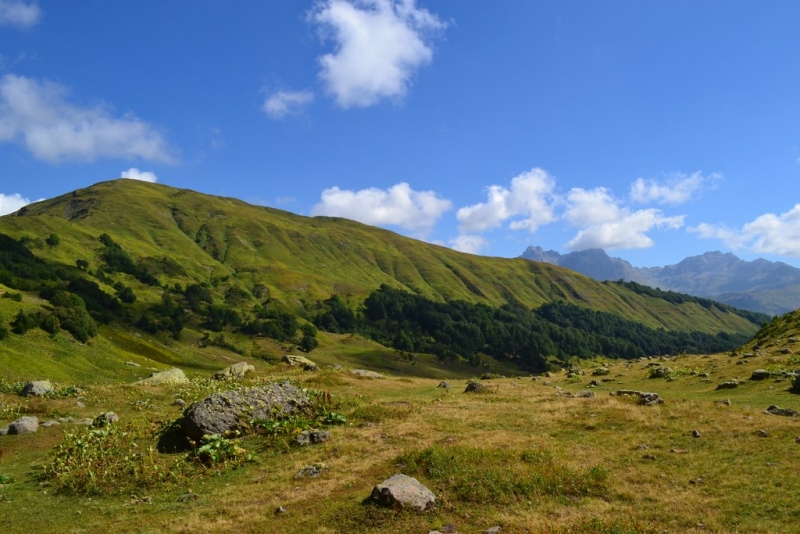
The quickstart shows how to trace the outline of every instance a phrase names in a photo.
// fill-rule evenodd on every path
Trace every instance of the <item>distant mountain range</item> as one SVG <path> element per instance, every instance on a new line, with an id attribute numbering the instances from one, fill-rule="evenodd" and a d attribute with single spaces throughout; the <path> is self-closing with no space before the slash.
<path id="1" fill-rule="evenodd" d="M 677 264 L 661 267 L 638 268 L 623 259 L 609 256 L 603 249 L 593 249 L 568 253 L 563 255 L 553 250 L 545 250 L 537 246 L 531 246 L 520 256 L 526 259 L 565 267 L 600 281 L 621 279 L 635 282 L 652 287 L 708 298 L 743 309 L 774 315 L 780 315 L 800 308 L 800 270 L 784 263 L 758 259 L 751 262 L 743 260 L 733 254 L 716 251 L 686 258 Z"/>

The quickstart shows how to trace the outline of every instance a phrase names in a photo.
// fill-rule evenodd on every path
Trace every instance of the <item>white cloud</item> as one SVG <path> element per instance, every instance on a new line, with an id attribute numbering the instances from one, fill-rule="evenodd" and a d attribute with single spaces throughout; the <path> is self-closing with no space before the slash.
<path id="1" fill-rule="evenodd" d="M 154 127 L 131 114 L 126 114 L 118 118 L 112 116 L 106 106 L 78 107 L 67 100 L 67 90 L 59 84 L 9 74 L 0 78 L 0 142 L 16 141 L 21 143 L 38 159 L 54 163 L 70 160 L 91 161 L 104 157 L 129 159 L 137 158 L 168 163 L 174 163 L 176 159 L 162 134 Z"/>
<path id="2" fill-rule="evenodd" d="M 343 217 L 356 220 L 371 225 L 395 225 L 423 236 L 432 228 L 444 213 L 452 208 L 452 203 L 448 200 L 440 198 L 434 191 L 415 191 L 406 183 L 399 183 L 386 190 L 371 188 L 357 191 L 345 190 L 334 187 L 324 190 L 321 196 L 321 202 L 313 207 L 311 215 L 321 215 Z"/>
<path id="3" fill-rule="evenodd" d="M 270 95 L 265 101 L 263 107 L 263 111 L 269 116 L 274 119 L 280 119 L 286 117 L 287 115 L 300 113 L 304 108 L 313 102 L 314 98 L 314 94 L 309 91 L 294 92 L 290 91 L 277 91 Z"/>
<path id="4" fill-rule="evenodd" d="M 149 182 L 154 183 L 158 181 L 156 174 L 150 171 L 141 171 L 136 168 L 131 168 L 121 173 L 121 178 L 124 178 Z"/>
<path id="5" fill-rule="evenodd" d="M 15 26 L 21 28 L 28 28 L 37 24 L 41 18 L 42 12 L 36 2 L 27 2 L 23 0 L 0 0 L 0 25 L 4 25 Z"/>
<path id="6" fill-rule="evenodd" d="M 688 230 L 696 233 L 702 238 L 715 238 L 723 240 L 728 246 L 734 249 L 747 249 L 753 252 L 792 257 L 800 257 L 800 204 L 796 204 L 791 210 L 779 215 L 768 213 L 760 216 L 751 222 L 744 224 L 741 230 L 736 230 L 720 225 L 715 225 L 703 223 Z"/>
<path id="7" fill-rule="evenodd" d="M 309 16 L 335 44 L 334 52 L 321 56 L 318 61 L 321 67 L 320 77 L 341 108 L 372 106 L 387 97 L 402 97 L 407 91 L 416 70 L 432 61 L 433 53 L 430 43 L 430 36 L 447 27 L 446 23 L 425 9 L 416 7 L 416 0 L 325 0 L 318 3 Z"/>
<path id="8" fill-rule="evenodd" d="M 633 182 L 630 189 L 630 197 L 632 201 L 640 203 L 654 202 L 663 204 L 676 205 L 681 204 L 691 199 L 693 195 L 705 188 L 713 186 L 713 183 L 721 179 L 723 175 L 715 173 L 704 177 L 699 171 L 689 175 L 684 173 L 674 173 L 670 175 L 662 182 L 652 178 L 648 179 L 640 178 Z"/>
<path id="9" fill-rule="evenodd" d="M 527 229 L 531 233 L 535 232 L 540 226 L 552 222 L 556 219 L 553 206 L 555 199 L 553 193 L 555 186 L 555 180 L 543 169 L 535 168 L 512 179 L 510 189 L 495 184 L 487 188 L 487 201 L 458 209 L 456 216 L 460 224 L 458 229 L 463 233 L 483 232 L 501 226 L 507 219 L 518 218 L 509 224 L 509 228 L 513 230 Z"/>
<path id="10" fill-rule="evenodd" d="M 32 202 L 28 199 L 23 197 L 17 193 L 6 195 L 0 193 L 0 216 L 13 213 Z"/>
<path id="11" fill-rule="evenodd" d="M 591 190 L 574 188 L 567 194 L 567 206 L 564 217 L 571 225 L 580 229 L 578 233 L 566 246 L 572 250 L 582 250 L 591 248 L 618 249 L 647 248 L 653 245 L 653 241 L 646 233 L 657 228 L 677 229 L 683 225 L 684 216 L 665 217 L 659 209 L 649 209 L 632 212 L 627 208 L 620 205 L 620 201 L 612 196 L 607 189 L 601 187 Z"/>
<path id="12" fill-rule="evenodd" d="M 464 234 L 450 240 L 451 247 L 455 250 L 462 252 L 473 254 L 477 254 L 489 245 L 489 243 L 482 235 L 468 234 Z"/>

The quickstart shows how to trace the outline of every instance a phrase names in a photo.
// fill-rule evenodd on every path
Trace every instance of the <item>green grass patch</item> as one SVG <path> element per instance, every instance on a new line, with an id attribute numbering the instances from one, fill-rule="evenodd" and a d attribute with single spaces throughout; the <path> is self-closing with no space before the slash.
<path id="1" fill-rule="evenodd" d="M 509 504 L 538 497 L 605 497 L 607 492 L 608 472 L 597 466 L 584 470 L 576 470 L 544 450 L 522 450 L 455 446 L 449 447 L 434 446 L 402 456 L 399 461 L 406 464 L 404 471 L 410 475 L 423 477 L 439 486 L 449 499 L 476 504 Z"/>

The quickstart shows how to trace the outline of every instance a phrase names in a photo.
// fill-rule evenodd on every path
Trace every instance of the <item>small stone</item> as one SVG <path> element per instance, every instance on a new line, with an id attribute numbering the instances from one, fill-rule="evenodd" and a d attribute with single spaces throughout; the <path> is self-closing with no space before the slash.
<path id="1" fill-rule="evenodd" d="M 643 459 L 650 460 L 656 460 L 656 456 L 651 454 L 645 454 L 644 456 L 643 454 Z"/>
<path id="2" fill-rule="evenodd" d="M 3 436 L 8 435 L 8 427 L 1 427 L 0 430 L 0 436 Z M 800 441 L 800 438 L 798 438 L 799 439 Z"/>
<path id="3" fill-rule="evenodd" d="M 212 378 L 216 380 L 233 380 L 246 378 L 245 377 L 247 373 L 255 370 L 254 366 L 245 362 L 238 362 L 240 363 L 233 364 L 222 370 L 214 374 Z"/>
<path id="4" fill-rule="evenodd" d="M 493 526 L 483 531 L 483 534 L 497 534 L 502 531 L 502 527 L 500 526 Z"/>
<path id="5" fill-rule="evenodd" d="M 112 412 L 107 412 L 99 415 L 94 419 L 91 426 L 97 428 L 101 428 L 111 424 L 119 422 L 119 417 L 116 413 Z"/>
<path id="6" fill-rule="evenodd" d="M 764 369 L 755 369 L 751 375 L 750 380 L 763 380 L 771 377 L 772 375 L 770 372 Z"/>
<path id="7" fill-rule="evenodd" d="M 739 382 L 738 381 L 734 379 L 730 379 L 720 384 L 716 387 L 716 390 L 729 389 L 733 389 L 738 387 L 739 386 Z"/>
<path id="8" fill-rule="evenodd" d="M 760 437 L 764 437 L 765 438 L 770 437 L 770 434 L 764 430 L 763 429 L 759 429 L 756 434 Z"/>
<path id="9" fill-rule="evenodd" d="M 691 434 L 693 438 L 698 438 L 702 437 L 702 435 L 699 431 L 695 429 L 696 430 L 692 430 Z"/>
<path id="10" fill-rule="evenodd" d="M 176 398 L 172 403 L 173 406 L 177 406 L 181 408 L 186 408 L 188 404 L 187 403 L 187 402 L 180 398 Z"/>
<path id="11" fill-rule="evenodd" d="M 57 426 L 61 424 L 59 421 L 55 420 L 49 420 L 45 422 L 44 422 L 39 426 L 43 427 L 48 428 L 48 427 Z"/>
<path id="12" fill-rule="evenodd" d="M 79 408 L 84 408 L 86 407 L 84 403 L 80 401 L 76 402 L 76 407 Z"/>
<path id="13" fill-rule="evenodd" d="M 482 384 L 474 381 L 469 381 L 465 389 L 464 393 L 479 393 L 485 391 L 486 387 Z"/>
<path id="14" fill-rule="evenodd" d="M 674 449 L 674 448 L 670 450 L 671 453 L 678 454 L 687 454 L 688 452 L 688 450 L 678 449 Z"/>
<path id="15" fill-rule="evenodd" d="M 316 463 L 311 465 L 301 468 L 296 474 L 294 478 L 317 478 L 324 471 L 328 469 L 327 464 L 323 463 Z"/>
<path id="16" fill-rule="evenodd" d="M 311 429 L 313 430 L 306 430 L 297 435 L 295 439 L 296 443 L 301 446 L 312 444 L 324 443 L 330 440 L 330 432 L 326 431 Z"/>
<path id="17" fill-rule="evenodd" d="M 126 361 L 125 364 L 126 366 L 135 367 L 141 367 L 141 365 L 135 362 L 130 361 Z"/>
<path id="18" fill-rule="evenodd" d="M 715 404 L 725 406 L 731 406 L 732 402 L 728 399 L 723 399 L 725 400 L 719 400 L 715 401 Z"/>
<path id="19" fill-rule="evenodd" d="M 372 500 L 384 505 L 390 506 L 409 507 L 421 512 L 430 509 L 435 505 L 436 499 L 435 495 L 427 488 L 414 478 L 400 474 L 396 474 L 373 488 L 371 495 Z"/>
<path id="20" fill-rule="evenodd" d="M 177 499 L 177 502 L 185 503 L 200 499 L 199 498 L 199 495 L 190 490 L 189 491 L 189 492 L 185 494 L 180 495 Z"/>
<path id="21" fill-rule="evenodd" d="M 790 409 L 784 408 L 780 408 L 774 405 L 770 405 L 765 411 L 766 414 L 794 417 L 800 415 L 797 411 Z"/>
<path id="22" fill-rule="evenodd" d="M 593 398 L 596 396 L 594 392 L 590 391 L 582 391 L 575 394 L 576 399 L 577 398 Z"/>
<path id="23" fill-rule="evenodd" d="M 451 386 L 448 382 L 443 380 L 444 381 L 441 381 L 437 387 L 440 388 L 450 388 Z"/>
<path id="24" fill-rule="evenodd" d="M 74 421 L 74 424 L 79 425 L 83 425 L 90 426 L 93 424 L 94 420 L 91 418 L 83 418 L 78 420 Z"/>
<path id="25" fill-rule="evenodd" d="M 137 382 L 135 384 L 153 386 L 167 384 L 185 384 L 189 383 L 189 380 L 181 369 L 173 368 L 159 372 L 153 372 L 150 377 Z"/>
<path id="26" fill-rule="evenodd" d="M 277 515 L 285 514 L 289 511 L 283 506 L 279 506 L 275 511 L 274 514 Z"/>

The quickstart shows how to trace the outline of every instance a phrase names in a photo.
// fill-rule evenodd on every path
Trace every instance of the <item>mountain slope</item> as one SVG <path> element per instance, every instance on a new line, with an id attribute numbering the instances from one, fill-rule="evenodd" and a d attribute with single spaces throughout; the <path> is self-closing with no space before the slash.
<path id="1" fill-rule="evenodd" d="M 542 261 L 569 268 L 600 281 L 621 279 L 659 288 L 712 299 L 740 308 L 773 315 L 781 314 L 800 308 L 800 270 L 781 262 L 771 262 L 761 258 L 750 262 L 742 260 L 731 253 L 713 252 L 686 258 L 677 264 L 663 267 L 637 268 L 623 259 L 608 256 L 602 249 L 578 251 L 562 255 L 555 251 L 545 251 L 539 247 L 528 247 L 521 257 L 538 262 Z"/>
<path id="2" fill-rule="evenodd" d="M 31 239 L 37 255 L 70 266 L 81 258 L 93 265 L 100 264 L 98 235 L 106 232 L 135 258 L 155 268 L 164 280 L 170 282 L 205 281 L 215 285 L 237 285 L 251 292 L 257 283 L 267 286 L 271 297 L 294 303 L 308 302 L 338 293 L 361 299 L 383 283 L 440 301 L 456 299 L 499 305 L 512 300 L 530 308 L 556 300 L 614 313 L 652 327 L 713 332 L 754 332 L 755 326 L 742 316 L 718 308 L 706 309 L 692 302 L 676 306 L 661 299 L 640 295 L 612 284 L 601 284 L 566 269 L 519 259 L 488 258 L 461 253 L 345 219 L 323 217 L 307 218 L 276 209 L 248 205 L 240 200 L 210 196 L 160 185 L 130 180 L 114 180 L 28 206 L 13 215 L 0 218 L 0 232 Z M 61 244 L 54 248 L 41 245 L 41 240 L 52 232 L 60 236 Z"/>

